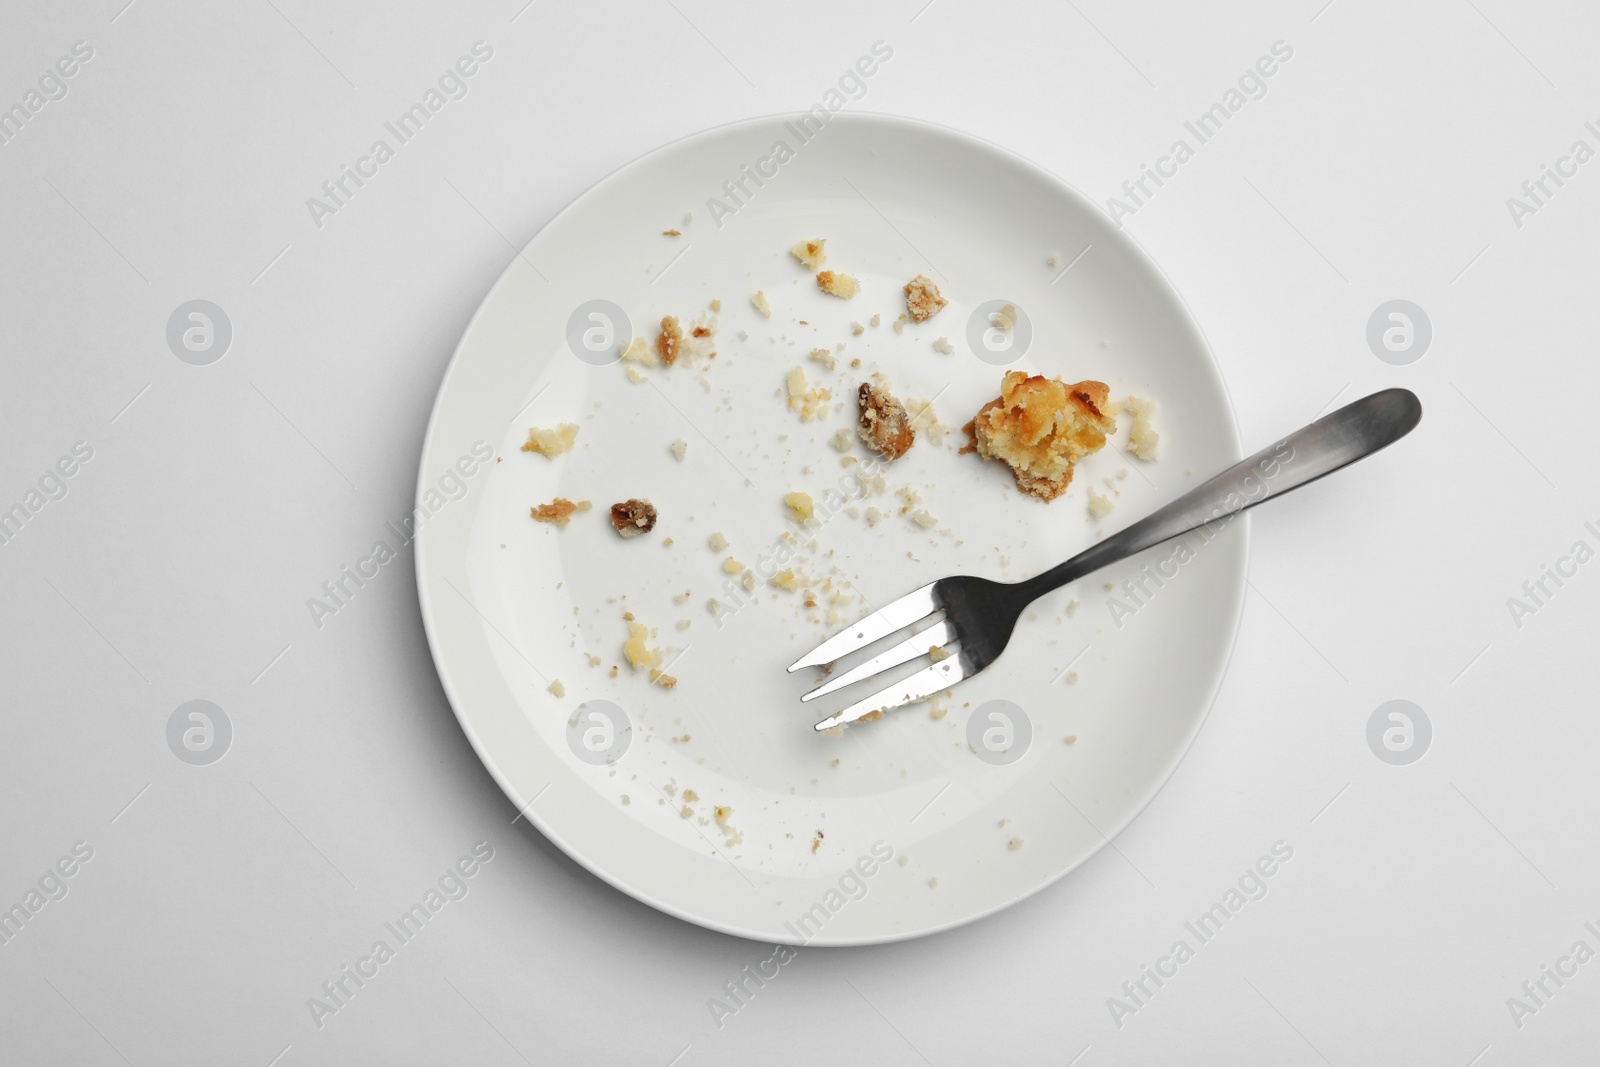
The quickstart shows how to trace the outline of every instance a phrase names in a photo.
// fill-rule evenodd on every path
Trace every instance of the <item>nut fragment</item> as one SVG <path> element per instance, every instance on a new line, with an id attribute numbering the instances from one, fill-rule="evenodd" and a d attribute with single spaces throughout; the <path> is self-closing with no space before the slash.
<path id="1" fill-rule="evenodd" d="M 885 391 L 875 388 L 871 383 L 863 382 L 858 389 L 859 435 L 865 442 L 891 460 L 902 456 L 914 443 L 915 434 L 904 406 Z"/>
<path id="2" fill-rule="evenodd" d="M 611 522 L 621 537 L 626 538 L 636 537 L 653 529 L 657 521 L 657 510 L 648 500 L 630 499 L 621 503 L 613 504 L 610 510 Z"/>

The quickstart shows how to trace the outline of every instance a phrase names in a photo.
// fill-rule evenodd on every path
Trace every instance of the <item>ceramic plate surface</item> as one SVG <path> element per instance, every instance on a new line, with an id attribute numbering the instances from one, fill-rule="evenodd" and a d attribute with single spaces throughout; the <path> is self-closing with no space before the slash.
<path id="1" fill-rule="evenodd" d="M 983 141 L 906 119 L 839 114 L 819 130 L 779 118 L 742 122 L 675 142 L 621 169 L 571 204 L 527 245 L 485 299 L 448 367 L 431 419 L 420 470 L 417 572 L 423 616 L 443 686 L 476 750 L 519 810 L 574 858 L 616 887 L 673 915 L 732 934 L 785 943 L 858 944 L 924 935 L 986 915 L 1047 885 L 1096 852 L 1153 797 L 1193 741 L 1220 682 L 1240 615 L 1246 558 L 1245 523 L 1155 549 L 1037 602 L 997 665 L 940 699 L 831 737 L 811 725 L 849 697 L 799 703 L 816 672 L 786 675 L 784 665 L 861 614 L 937 577 L 960 572 L 1016 581 L 1053 565 L 1173 498 L 1240 456 L 1229 399 L 1203 338 L 1169 284 L 1125 234 L 1062 181 Z M 1019 494 L 1002 465 L 957 453 L 968 421 L 1012 369 L 1109 383 L 1113 396 L 1154 400 L 1162 456 L 1149 464 L 1129 456 L 1127 415 L 1111 445 L 1084 462 L 1067 494 L 1048 504 Z M 832 443 L 854 425 L 856 388 L 875 373 L 906 401 L 932 401 L 912 450 L 878 466 L 860 442 Z M 662 316 L 716 324 L 703 352 L 667 368 L 616 362 L 619 349 L 635 335 L 654 345 Z M 854 300 L 830 298 L 788 251 L 797 240 L 826 238 L 827 267 L 860 281 Z M 949 303 L 929 321 L 896 331 L 904 284 L 919 272 L 935 280 Z M 676 688 L 663 688 L 623 658 L 629 614 L 646 627 Z M 660 512 L 654 531 L 624 541 L 607 521 L 610 504 L 646 497 Z M 531 427 L 579 426 L 574 449 L 553 459 L 520 450 Z M 561 497 L 594 504 L 564 527 L 531 521 L 530 507 Z M 808 529 L 790 523 L 785 494 L 807 492 L 817 509 Z M 787 403 L 787 376 L 800 367 L 811 420 Z M 988 315 L 1008 303 L 1021 311 L 1012 331 L 995 331 Z M 1086 507 L 1091 486 L 1116 505 L 1099 520 Z M 765 579 L 793 570 L 793 592 Z M 767 319 L 751 303 L 759 289 L 771 304 Z"/>

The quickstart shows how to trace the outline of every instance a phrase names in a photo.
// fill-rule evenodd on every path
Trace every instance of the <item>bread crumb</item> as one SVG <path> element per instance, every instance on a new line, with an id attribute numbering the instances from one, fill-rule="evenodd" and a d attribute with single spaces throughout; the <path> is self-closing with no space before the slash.
<path id="1" fill-rule="evenodd" d="M 634 366 L 630 365 L 624 368 L 625 374 L 629 381 L 634 384 L 642 384 L 648 380 L 648 376 Z"/>
<path id="2" fill-rule="evenodd" d="M 619 535 L 625 539 L 634 538 L 650 531 L 655 527 L 658 516 L 656 509 L 648 500 L 630 499 L 621 503 L 613 504 L 610 509 L 611 522 Z"/>
<path id="3" fill-rule="evenodd" d="M 1115 504 L 1112 498 L 1101 493 L 1091 485 L 1088 489 L 1088 512 L 1092 518 L 1099 519 L 1104 517 L 1114 510 Z"/>
<path id="4" fill-rule="evenodd" d="M 550 503 L 537 505 L 530 509 L 531 517 L 537 521 L 563 526 L 568 524 L 573 513 L 590 510 L 592 503 L 586 500 L 575 503 L 567 498 L 556 497 Z"/>
<path id="5" fill-rule="evenodd" d="M 911 520 L 924 529 L 930 529 L 937 525 L 938 520 L 924 509 L 919 509 L 912 512 L 910 515 Z"/>
<path id="6" fill-rule="evenodd" d="M 829 444 L 834 449 L 842 453 L 850 451 L 857 436 L 851 430 L 841 427 L 830 440 Z"/>
<path id="7" fill-rule="evenodd" d="M 1155 431 L 1151 420 L 1154 410 L 1154 404 L 1145 398 L 1129 396 L 1124 403 L 1124 409 L 1133 419 L 1129 441 L 1129 451 L 1137 458 L 1149 462 L 1158 459 L 1159 434 Z"/>
<path id="8" fill-rule="evenodd" d="M 1053 253 L 1047 258 L 1046 262 L 1048 266 L 1055 266 L 1059 264 L 1059 255 Z"/>
<path id="9" fill-rule="evenodd" d="M 690 803 L 696 802 L 700 799 L 698 793 L 692 789 L 685 789 L 682 794 L 682 798 L 685 802 Z M 684 735 L 684 740 L 689 740 L 688 735 Z"/>
<path id="10" fill-rule="evenodd" d="M 673 237 L 681 236 L 681 231 L 675 228 L 662 231 L 662 235 Z"/>
<path id="11" fill-rule="evenodd" d="M 860 336 L 865 332 L 865 328 L 861 323 L 852 321 L 850 324 L 851 334 L 854 336 Z"/>
<path id="12" fill-rule="evenodd" d="M 527 440 L 521 447 L 521 451 L 538 453 L 549 459 L 568 451 L 573 447 L 579 428 L 576 424 L 563 423 L 552 429 L 530 427 Z"/>
<path id="13" fill-rule="evenodd" d="M 547 688 L 549 693 L 558 698 L 564 697 L 566 692 L 564 685 L 558 678 L 551 682 Z"/>
<path id="14" fill-rule="evenodd" d="M 868 324 L 873 327 L 878 327 L 881 322 L 881 315 L 876 313 L 870 319 Z"/>
<path id="15" fill-rule="evenodd" d="M 652 668 L 649 673 L 651 682 L 669 690 L 675 689 L 678 683 L 677 679 L 661 670 Z M 685 734 L 684 741 L 689 740 L 689 735 Z"/>
<path id="16" fill-rule="evenodd" d="M 687 441 L 683 439 L 677 439 L 671 442 L 670 448 L 672 453 L 677 460 L 681 462 L 685 457 L 688 445 Z"/>
<path id="17" fill-rule="evenodd" d="M 832 352 L 825 348 L 817 348 L 811 350 L 809 354 L 809 358 L 814 361 L 823 364 L 827 370 L 834 370 L 836 365 L 836 360 Z"/>
<path id="18" fill-rule="evenodd" d="M 1069 745 L 1075 744 L 1078 739 L 1076 735 L 1068 735 L 1064 738 L 1064 742 Z"/>
<path id="19" fill-rule="evenodd" d="M 769 581 L 770 584 L 790 592 L 794 591 L 800 586 L 800 577 L 792 570 L 783 570 L 774 575 Z"/>
<path id="20" fill-rule="evenodd" d="M 772 314 L 772 310 L 769 302 L 763 291 L 758 290 L 751 299 L 752 306 L 765 318 L 771 318 Z"/>
<path id="21" fill-rule="evenodd" d="M 714 532 L 708 539 L 708 546 L 715 552 L 720 552 L 728 547 L 729 542 L 721 532 Z"/>
<path id="22" fill-rule="evenodd" d="M 745 569 L 744 565 L 734 557 L 730 556 L 723 561 L 723 569 L 726 574 L 737 574 Z"/>
<path id="23" fill-rule="evenodd" d="M 785 379 L 785 388 L 788 410 L 798 412 L 803 422 L 813 421 L 827 412 L 831 391 L 823 387 L 810 388 L 803 367 L 796 366 L 789 371 Z"/>
<path id="24" fill-rule="evenodd" d="M 783 501 L 795 519 L 802 522 L 814 517 L 814 503 L 812 497 L 804 492 L 791 492 L 784 496 Z"/>
<path id="25" fill-rule="evenodd" d="M 907 310 L 913 321 L 921 322 L 929 319 L 947 304 L 947 300 L 942 297 L 936 284 L 924 275 L 919 274 L 904 286 Z"/>
<path id="26" fill-rule="evenodd" d="M 1023 839 L 1019 837 L 1013 837 L 1008 842 L 1008 849 L 1011 851 L 1019 851 L 1024 845 Z"/>
<path id="27" fill-rule="evenodd" d="M 954 353 L 955 349 L 953 343 L 948 340 L 948 338 L 942 336 L 931 343 L 934 350 L 942 354 L 949 355 Z"/>
<path id="28" fill-rule="evenodd" d="M 1018 313 L 1016 307 L 1011 304 L 1006 304 L 1000 310 L 993 313 L 990 318 L 993 325 L 1002 331 L 1012 329 L 1016 324 Z"/>
<path id="29" fill-rule="evenodd" d="M 821 267 L 826 260 L 825 247 L 825 239 L 803 240 L 791 247 L 791 253 L 805 269 L 814 271 Z"/>
<path id="30" fill-rule="evenodd" d="M 688 819 L 692 817 L 693 811 L 691 807 L 687 805 L 683 805 L 680 811 L 680 817 L 683 819 Z"/>
<path id="31" fill-rule="evenodd" d="M 860 289 L 857 280 L 851 276 L 825 270 L 819 272 L 816 276 L 817 286 L 826 294 L 845 300 L 852 299 Z"/>
<path id="32" fill-rule="evenodd" d="M 1070 684 L 1076 684 L 1079 679 L 1079 675 L 1077 671 L 1069 670 L 1066 674 L 1066 681 Z"/>
<path id="33" fill-rule="evenodd" d="M 892 325 L 895 333 L 898 335 L 903 333 L 905 326 L 910 322 L 909 318 L 904 314 L 900 314 Z"/>

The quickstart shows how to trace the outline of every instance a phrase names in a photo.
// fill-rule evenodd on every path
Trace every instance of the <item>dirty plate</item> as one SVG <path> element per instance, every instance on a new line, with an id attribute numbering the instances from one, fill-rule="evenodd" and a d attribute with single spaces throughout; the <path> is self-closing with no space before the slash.
<path id="1" fill-rule="evenodd" d="M 844 945 L 908 938 L 972 921 L 1043 888 L 1095 853 L 1150 801 L 1192 742 L 1218 687 L 1239 617 L 1247 556 L 1244 524 L 1151 551 L 1037 603 L 996 667 L 942 698 L 830 737 L 810 725 L 851 695 L 800 704 L 814 677 L 784 674 L 787 662 L 871 608 L 947 573 L 1018 580 L 1067 558 L 1239 458 L 1236 431 L 1224 386 L 1199 330 L 1157 268 L 1102 212 L 1058 179 L 992 144 L 898 117 L 836 115 L 821 127 L 773 117 L 718 128 L 663 147 L 613 174 L 562 211 L 516 257 L 483 302 L 447 369 L 430 422 L 419 475 L 417 565 L 422 611 L 437 668 L 462 727 L 502 788 L 532 823 L 597 876 L 654 907 L 709 928 L 768 941 Z M 1005 468 L 958 452 L 964 425 L 1011 369 L 1109 383 L 1113 395 L 1153 399 L 1162 457 L 1147 464 L 1127 454 L 1127 417 L 1111 445 L 1082 464 L 1069 492 L 1049 505 L 1017 493 Z M 875 374 L 914 409 L 931 400 L 909 454 L 880 464 L 852 437 L 857 387 Z M 617 360 L 634 336 L 653 347 L 664 314 L 715 329 L 671 369 Z M 826 296 L 788 249 L 803 238 L 826 238 L 826 267 L 859 280 L 853 300 Z M 934 279 L 949 302 L 933 319 L 896 331 L 904 284 L 919 273 Z M 660 516 L 650 533 L 623 540 L 609 524 L 610 504 L 648 498 Z M 532 427 L 578 426 L 574 448 L 554 458 L 520 450 Z M 631 615 L 675 688 L 624 659 Z M 564 526 L 532 521 L 529 508 L 560 498 L 593 503 Z M 807 493 L 815 513 L 801 526 L 784 500 Z M 1009 303 L 1019 311 L 1012 330 L 995 330 L 991 313 Z M 1116 505 L 1098 520 L 1086 508 L 1091 486 Z M 787 395 L 794 367 L 806 377 L 795 403 Z"/>

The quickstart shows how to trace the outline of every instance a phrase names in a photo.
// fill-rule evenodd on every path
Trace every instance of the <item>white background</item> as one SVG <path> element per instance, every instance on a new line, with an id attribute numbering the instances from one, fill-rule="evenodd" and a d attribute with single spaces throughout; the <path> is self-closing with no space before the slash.
<path id="1" fill-rule="evenodd" d="M 0 726 L 0 907 L 13 905 L 78 840 L 95 855 L 0 953 L 0 1060 L 9 1063 L 804 1063 L 1365 1064 L 1573 1063 L 1600 1038 L 1600 961 L 1591 961 L 1518 1027 L 1506 1002 L 1600 923 L 1593 640 L 1600 562 L 1585 566 L 1518 627 L 1506 603 L 1600 519 L 1593 483 L 1595 231 L 1600 162 L 1590 162 L 1519 228 L 1505 202 L 1600 120 L 1595 11 L 1492 0 L 1193 5 L 1034 2 L 754 5 L 704 0 L 321 4 L 299 0 L 66 2 L 27 8 L 12 0 L 0 31 L 0 105 L 13 102 L 80 39 L 95 55 L 0 153 L 0 507 L 10 507 L 78 440 L 95 454 L 0 553 L 4 710 Z M 1354 469 L 1255 516 L 1248 602 L 1230 671 L 1205 730 L 1170 784 L 1124 835 L 1065 881 L 993 919 L 922 941 L 865 950 L 805 950 L 719 1030 L 705 1002 L 772 948 L 688 926 L 606 887 L 521 823 L 463 740 L 428 658 L 407 556 L 318 631 L 304 601 L 410 505 L 424 420 L 453 343 L 513 250 L 590 183 L 663 142 L 738 117 L 807 108 L 878 39 L 895 53 L 854 108 L 923 117 L 989 138 L 1041 163 L 1103 203 L 1281 39 L 1294 58 L 1126 224 L 1169 274 L 1210 336 L 1251 448 L 1354 396 L 1394 384 L 1419 392 L 1427 414 L 1399 461 Z M 304 203 L 478 39 L 495 50 L 473 83 L 335 217 L 315 227 Z M 455 902 L 319 1030 L 305 1001 L 382 933 L 382 926 L 481 839 L 496 853 Z M 1119 1028 L 1106 1002 L 1280 839 L 1295 850 L 1269 887 Z M 179 362 L 164 340 L 168 315 L 194 297 L 222 305 L 235 329 L 226 358 L 205 368 Z M 1372 309 L 1395 297 L 1417 302 L 1433 321 L 1432 347 L 1409 367 L 1380 362 L 1364 338 Z M 194 768 L 167 749 L 167 717 L 195 697 L 221 705 L 236 731 L 226 759 Z M 1367 747 L 1367 718 L 1391 698 L 1416 702 L 1434 726 L 1425 758 L 1391 767 Z"/>

